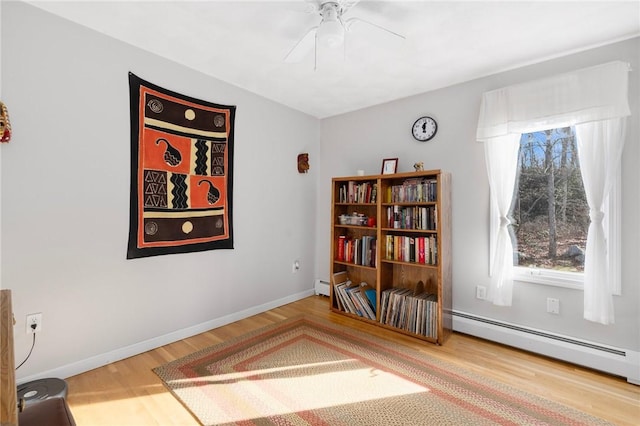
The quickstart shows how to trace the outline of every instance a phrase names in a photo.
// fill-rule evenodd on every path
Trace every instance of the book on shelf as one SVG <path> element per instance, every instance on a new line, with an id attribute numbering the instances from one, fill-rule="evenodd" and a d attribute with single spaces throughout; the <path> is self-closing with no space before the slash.
<path id="1" fill-rule="evenodd" d="M 372 204 L 376 203 L 377 193 L 377 183 L 369 182 L 368 181 L 359 183 L 354 181 L 349 181 L 339 186 L 338 191 L 338 203 Z"/>
<path id="2" fill-rule="evenodd" d="M 438 262 L 438 254 L 437 249 L 436 238 L 433 234 L 429 239 L 429 254 L 430 264 L 436 265 Z"/>
<path id="3" fill-rule="evenodd" d="M 341 296 L 338 291 L 338 286 L 346 283 L 350 282 L 348 275 L 346 271 L 341 271 L 333 274 L 332 279 L 331 277 L 332 284 L 334 288 L 334 293 L 336 301 L 340 310 L 345 310 L 343 301 Z"/>
<path id="4" fill-rule="evenodd" d="M 373 320 L 376 320 L 375 295 L 375 289 L 362 282 L 360 285 L 353 283 L 348 277 L 345 271 L 334 274 L 333 281 L 335 298 L 339 310 Z M 370 301 L 373 297 L 373 302 Z"/>
<path id="5" fill-rule="evenodd" d="M 387 224 L 388 228 L 401 229 L 426 230 L 437 231 L 437 206 L 401 206 L 395 205 L 393 206 L 388 206 L 386 210 L 387 214 Z"/>
<path id="6" fill-rule="evenodd" d="M 419 202 L 435 202 L 437 199 L 437 179 L 433 178 L 418 178 L 414 179 L 407 179 L 401 184 L 388 187 L 387 194 L 387 202 L 393 203 L 396 202 L 402 203 Z"/>
<path id="7" fill-rule="evenodd" d="M 350 263 L 357 264 L 361 264 L 361 258 L 360 260 L 361 252 L 361 246 L 362 240 L 360 239 L 355 239 L 355 238 L 351 240 L 351 245 L 350 249 L 351 251 L 351 255 L 349 259 Z"/>
<path id="8" fill-rule="evenodd" d="M 370 309 L 372 314 L 371 319 L 375 320 L 376 308 L 376 291 L 374 287 L 363 281 L 360 285 L 360 290 L 362 295 L 366 301 Z"/>
<path id="9" fill-rule="evenodd" d="M 437 337 L 437 317 L 438 313 L 437 296 L 424 291 L 417 293 L 409 288 L 392 288 L 383 291 L 381 295 L 381 308 L 380 322 L 387 325 L 405 330 L 412 333 L 436 339 Z"/>
<path id="10" fill-rule="evenodd" d="M 400 226 L 400 210 L 399 206 L 395 205 L 394 207 L 393 205 L 393 223 L 392 227 L 395 228 L 399 228 Z"/>
<path id="11" fill-rule="evenodd" d="M 338 238 L 336 259 L 339 261 L 344 261 L 345 259 L 345 246 L 346 236 L 342 235 L 341 234 Z"/>
<path id="12" fill-rule="evenodd" d="M 355 287 L 350 287 L 347 289 L 347 293 L 356 308 L 356 314 L 363 317 L 370 319 L 375 320 L 375 314 L 372 308 L 369 304 L 368 300 L 361 289 L 359 285 Z"/>
<path id="13" fill-rule="evenodd" d="M 349 280 L 348 282 L 340 284 L 336 286 L 336 290 L 342 301 L 343 305 L 343 311 L 346 312 L 356 314 L 357 311 L 351 299 L 347 293 L 347 289 L 353 284 Z"/>
<path id="14" fill-rule="evenodd" d="M 368 288 L 364 290 L 365 295 L 367 298 L 369 302 L 374 313 L 375 314 L 377 310 L 376 307 L 376 290 L 373 288 Z"/>
<path id="15" fill-rule="evenodd" d="M 401 312 L 401 308 L 400 305 L 402 304 L 404 296 L 412 292 L 410 289 L 402 288 L 396 288 L 395 291 L 390 292 L 388 300 L 388 305 L 386 311 L 386 315 L 384 319 L 384 323 L 392 326 L 397 327 L 398 319 Z"/>
<path id="16" fill-rule="evenodd" d="M 366 235 L 361 238 L 354 238 L 346 236 L 339 236 L 338 238 L 336 250 L 336 258 L 335 260 L 352 264 L 373 267 L 377 267 L 376 251 L 377 253 L 376 245 L 377 239 L 373 236 L 368 236 Z"/>
<path id="17" fill-rule="evenodd" d="M 359 316 L 363 316 L 364 309 L 359 301 L 356 296 L 356 293 L 359 293 L 359 287 L 347 286 L 343 290 L 346 297 L 349 300 L 349 304 L 352 308 L 350 312 Z"/>
<path id="18" fill-rule="evenodd" d="M 386 235 L 384 244 L 385 254 L 385 259 L 397 261 L 433 265 L 437 265 L 437 247 L 435 235 L 421 237 L 394 235 Z"/>

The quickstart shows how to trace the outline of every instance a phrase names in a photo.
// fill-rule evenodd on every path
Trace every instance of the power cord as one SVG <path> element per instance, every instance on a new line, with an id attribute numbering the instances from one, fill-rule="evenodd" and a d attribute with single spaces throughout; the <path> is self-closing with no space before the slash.
<path id="1" fill-rule="evenodd" d="M 35 331 L 37 327 L 37 324 L 31 324 L 31 327 L 33 331 L 33 340 L 31 348 L 27 356 L 15 369 L 16 370 L 17 370 L 28 360 L 31 355 L 35 345 L 36 333 Z"/>

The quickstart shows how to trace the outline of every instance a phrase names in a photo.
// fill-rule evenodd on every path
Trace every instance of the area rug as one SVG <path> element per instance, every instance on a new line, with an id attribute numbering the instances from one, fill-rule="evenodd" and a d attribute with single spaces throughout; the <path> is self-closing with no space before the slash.
<path id="1" fill-rule="evenodd" d="M 553 402 L 522 392 L 429 356 L 410 348 L 388 342 L 374 336 L 322 320 L 299 317 L 281 322 L 200 351 L 154 369 L 170 390 L 203 425 L 403 425 L 605 425 L 609 423 Z"/>

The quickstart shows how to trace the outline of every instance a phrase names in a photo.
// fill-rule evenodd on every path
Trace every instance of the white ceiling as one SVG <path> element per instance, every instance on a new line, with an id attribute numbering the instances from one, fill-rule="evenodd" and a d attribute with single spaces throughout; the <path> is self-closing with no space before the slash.
<path id="1" fill-rule="evenodd" d="M 362 0 L 348 11 L 344 18 L 357 17 L 375 23 L 405 36 L 405 41 L 364 24 L 355 25 L 347 34 L 346 61 L 314 70 L 313 52 L 301 63 L 287 64 L 282 60 L 308 30 L 319 23 L 320 17 L 307 6 L 315 0 L 279 1 L 211 1 L 27 1 L 41 8 L 219 79 L 316 117 L 323 118 L 367 107 L 608 43 L 640 35 L 640 1 L 468 1 L 382 1 Z"/>

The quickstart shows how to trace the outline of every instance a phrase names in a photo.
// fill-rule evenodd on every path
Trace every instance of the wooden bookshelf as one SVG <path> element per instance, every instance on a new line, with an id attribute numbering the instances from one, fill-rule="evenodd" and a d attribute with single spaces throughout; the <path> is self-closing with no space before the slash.
<path id="1" fill-rule="evenodd" d="M 450 174 L 439 170 L 384 175 L 337 177 L 332 179 L 330 310 L 437 344 L 443 344 L 451 333 L 452 325 L 451 312 L 452 302 L 451 279 L 451 227 Z"/>
<path id="2" fill-rule="evenodd" d="M 9 425 L 18 425 L 18 406 L 15 375 L 14 342 L 13 337 L 14 319 L 12 307 L 11 290 L 3 288 L 0 292 L 0 397 L 0 423 L 2 426 Z"/>

